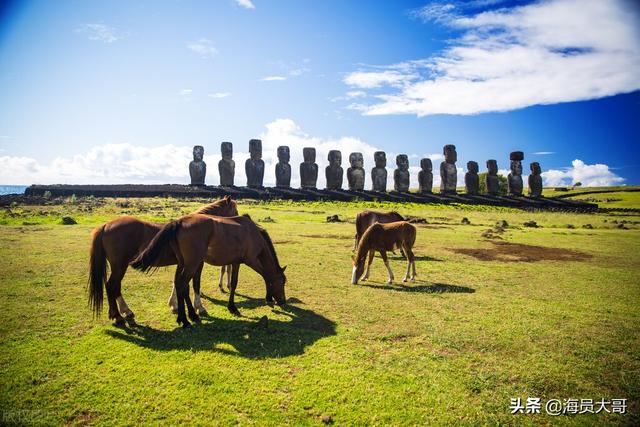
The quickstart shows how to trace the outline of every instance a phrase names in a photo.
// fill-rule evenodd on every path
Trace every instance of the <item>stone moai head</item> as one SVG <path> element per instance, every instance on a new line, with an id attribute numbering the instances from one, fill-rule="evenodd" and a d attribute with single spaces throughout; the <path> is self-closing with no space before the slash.
<path id="1" fill-rule="evenodd" d="M 431 159 L 427 158 L 423 158 L 420 163 L 421 169 L 425 171 L 430 172 L 432 171 L 432 163 Z"/>
<path id="2" fill-rule="evenodd" d="M 304 147 L 303 150 L 303 154 L 304 162 L 310 163 L 314 163 L 316 158 L 316 152 L 315 148 L 311 147 Z"/>
<path id="3" fill-rule="evenodd" d="M 469 161 L 468 163 L 467 161 L 467 170 L 472 173 L 477 174 L 479 170 L 479 166 L 477 162 L 473 161 Z"/>
<path id="4" fill-rule="evenodd" d="M 201 161 L 203 160 L 204 150 L 203 146 L 197 145 L 193 147 L 193 160 L 196 161 Z"/>
<path id="5" fill-rule="evenodd" d="M 535 175 L 540 175 L 541 173 L 541 168 L 539 163 L 537 162 L 532 162 L 530 165 L 530 169 L 532 174 Z"/>
<path id="6" fill-rule="evenodd" d="M 350 154 L 349 159 L 350 163 L 353 168 L 363 168 L 363 157 L 362 153 L 356 152 Z"/>
<path id="7" fill-rule="evenodd" d="M 396 156 L 396 164 L 398 168 L 399 169 L 405 171 L 409 169 L 409 163 L 408 156 L 405 154 L 400 154 Z"/>
<path id="8" fill-rule="evenodd" d="M 277 154 L 279 161 L 284 163 L 288 163 L 290 159 L 290 151 L 288 146 L 279 146 L 277 149 Z"/>
<path id="9" fill-rule="evenodd" d="M 342 157 L 341 156 L 341 152 L 338 150 L 330 150 L 328 154 L 328 160 L 331 166 L 340 166 Z"/>
<path id="10" fill-rule="evenodd" d="M 386 153 L 382 151 L 376 151 L 374 154 L 374 158 L 375 166 L 378 168 L 382 168 L 386 167 Z"/>
<path id="11" fill-rule="evenodd" d="M 524 153 L 521 151 L 510 152 L 510 159 L 511 163 L 510 166 L 511 172 L 515 175 L 521 175 L 522 173 L 522 166 L 521 162 L 524 158 Z"/>
<path id="12" fill-rule="evenodd" d="M 455 145 L 448 144 L 450 145 L 445 145 L 443 148 L 443 153 L 445 157 L 445 162 L 453 164 L 457 161 L 457 154 Z"/>
<path id="13" fill-rule="evenodd" d="M 258 139 L 251 139 L 249 142 L 249 148 L 250 156 L 252 160 L 258 160 L 262 158 L 262 141 Z"/>
<path id="14" fill-rule="evenodd" d="M 498 171 L 497 161 L 493 159 L 491 159 L 486 161 L 486 166 L 488 170 L 488 174 L 491 175 L 496 175 Z"/>
<path id="15" fill-rule="evenodd" d="M 221 145 L 221 154 L 223 159 L 228 159 L 228 160 L 232 159 L 233 153 L 233 146 L 231 142 L 222 142 Z"/>

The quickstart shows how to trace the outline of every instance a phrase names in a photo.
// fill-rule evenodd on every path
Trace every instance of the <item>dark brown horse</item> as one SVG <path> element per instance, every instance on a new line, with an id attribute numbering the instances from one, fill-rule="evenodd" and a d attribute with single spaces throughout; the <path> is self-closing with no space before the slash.
<path id="1" fill-rule="evenodd" d="M 379 252 L 388 271 L 389 276 L 388 283 L 392 283 L 394 279 L 394 275 L 390 268 L 386 253 L 387 251 L 391 251 L 395 248 L 401 248 L 406 255 L 408 261 L 407 270 L 403 281 L 414 280 L 416 276 L 415 259 L 412 249 L 414 245 L 416 237 L 416 227 L 405 221 L 400 221 L 385 224 L 375 223 L 366 230 L 360 241 L 355 257 L 353 257 L 353 263 L 352 284 L 356 284 L 361 276 L 363 281 L 368 279 L 370 268 L 375 252 Z M 369 259 L 364 276 L 362 276 L 367 255 L 369 253 Z"/>
<path id="2" fill-rule="evenodd" d="M 164 226 L 161 230 L 131 264 L 133 268 L 143 271 L 151 270 L 160 263 L 167 252 L 171 251 L 178 261 L 174 281 L 178 297 L 178 313 L 177 322 L 185 327 L 189 326 L 184 306 L 185 302 L 190 319 L 197 322 L 199 319 L 191 303 L 188 291 L 188 282 L 202 267 L 203 262 L 214 265 L 232 265 L 232 275 L 228 307 L 231 312 L 239 314 L 234 302 L 234 297 L 238 279 L 239 264 L 244 263 L 263 277 L 267 288 L 266 304 L 272 305 L 274 297 L 278 305 L 283 305 L 286 301 L 284 287 L 286 282 L 285 269 L 280 266 L 273 244 L 267 232 L 256 224 L 246 215 L 226 218 L 192 214 L 171 222 Z"/>
<path id="3" fill-rule="evenodd" d="M 389 223 L 399 221 L 403 221 L 406 219 L 401 215 L 395 211 L 389 212 L 381 212 L 366 210 L 356 215 L 356 230 L 354 246 L 354 251 L 357 249 L 360 239 L 368 228 L 375 223 Z"/>
<path id="4" fill-rule="evenodd" d="M 162 229 L 163 225 L 143 221 L 129 216 L 125 216 L 99 226 L 94 230 L 90 254 L 89 301 L 96 315 L 100 312 L 103 304 L 103 287 L 106 288 L 109 307 L 109 318 L 115 320 L 116 324 L 122 325 L 125 320 L 132 322 L 135 314 L 130 310 L 121 294 L 121 283 L 129 264 L 150 242 L 157 233 Z M 200 214 L 220 216 L 234 216 L 238 214 L 236 202 L 226 195 L 224 198 L 201 208 L 196 211 Z M 193 278 L 193 283 L 196 306 L 202 314 L 206 312 L 200 301 L 200 274 L 202 269 L 202 265 Z M 168 250 L 160 254 L 156 262 L 157 266 L 175 265 L 177 261 L 172 251 Z M 107 260 L 111 271 L 107 281 Z"/>

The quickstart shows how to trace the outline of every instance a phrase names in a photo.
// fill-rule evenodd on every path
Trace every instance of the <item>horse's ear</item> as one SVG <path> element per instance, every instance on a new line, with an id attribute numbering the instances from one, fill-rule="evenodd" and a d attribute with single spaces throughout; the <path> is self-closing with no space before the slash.
<path id="1" fill-rule="evenodd" d="M 285 265 L 286 266 L 282 267 L 281 271 L 283 274 L 286 269 L 288 267 Z"/>
<path id="2" fill-rule="evenodd" d="M 228 194 L 224 196 L 224 200 L 227 202 L 231 201 L 230 200 L 230 194 L 229 196 Z"/>

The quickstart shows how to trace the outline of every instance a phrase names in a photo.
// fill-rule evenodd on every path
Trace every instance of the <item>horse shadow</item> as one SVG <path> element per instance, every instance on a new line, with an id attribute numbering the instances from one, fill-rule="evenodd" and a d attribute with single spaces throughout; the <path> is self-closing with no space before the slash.
<path id="1" fill-rule="evenodd" d="M 336 335 L 336 326 L 334 322 L 312 311 L 295 306 L 291 300 L 286 307 L 274 309 L 275 313 L 287 316 L 291 320 L 260 319 L 241 316 L 230 319 L 223 319 L 206 316 L 202 318 L 202 322 L 187 329 L 160 330 L 144 325 L 137 325 L 115 330 L 107 330 L 106 333 L 114 338 L 157 351 L 183 350 L 192 352 L 211 351 L 253 359 L 277 358 L 303 354 L 306 347 L 325 337 Z M 238 307 L 250 308 L 264 305 L 264 299 L 248 299 L 237 303 Z M 226 306 L 226 301 L 206 298 L 217 304 Z"/>
<path id="2" fill-rule="evenodd" d="M 420 261 L 439 262 L 443 262 L 443 260 L 441 259 L 435 258 L 428 256 L 421 256 L 415 255 L 414 258 L 415 261 Z M 393 256 L 388 256 L 389 259 L 396 260 L 406 260 L 405 256 L 399 255 L 391 255 Z"/>
<path id="3" fill-rule="evenodd" d="M 389 290 L 399 292 L 429 293 L 439 294 L 442 293 L 475 293 L 475 289 L 467 286 L 438 283 L 433 283 L 429 285 L 407 285 L 403 284 L 393 285 L 385 285 L 371 284 L 367 283 L 365 286 L 376 289 L 385 290 Z"/>

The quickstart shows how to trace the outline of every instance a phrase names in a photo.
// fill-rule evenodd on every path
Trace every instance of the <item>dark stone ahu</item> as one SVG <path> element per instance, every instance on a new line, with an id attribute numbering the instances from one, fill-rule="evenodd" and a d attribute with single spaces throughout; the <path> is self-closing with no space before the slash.
<path id="1" fill-rule="evenodd" d="M 290 151 L 288 146 L 279 146 L 277 149 L 277 154 L 279 161 L 275 167 L 276 187 L 281 188 L 290 188 L 291 174 L 291 167 L 289 163 L 290 159 Z"/>
<path id="2" fill-rule="evenodd" d="M 316 186 L 318 174 L 318 166 L 315 162 L 316 156 L 316 152 L 315 148 L 311 147 L 304 147 L 303 152 L 304 162 L 300 164 L 300 168 L 301 188 L 306 189 L 316 189 Z"/>
<path id="3" fill-rule="evenodd" d="M 206 164 L 203 160 L 204 148 L 198 145 L 193 147 L 193 159 L 189 165 L 189 169 L 191 181 L 190 185 L 195 186 L 204 186 L 206 173 Z"/>
<path id="4" fill-rule="evenodd" d="M 263 188 L 264 168 L 264 162 L 262 159 L 262 141 L 258 139 L 251 139 L 249 142 L 249 146 L 250 158 L 245 161 L 245 170 L 247 178 L 247 187 L 254 188 Z"/>
<path id="5" fill-rule="evenodd" d="M 372 187 L 373 191 L 386 192 L 387 182 L 386 157 L 386 153 L 382 151 L 376 151 L 374 154 L 375 167 L 371 170 L 372 182 Z"/>
<path id="6" fill-rule="evenodd" d="M 515 196 L 522 196 L 523 192 L 522 166 L 521 162 L 524 158 L 524 153 L 521 151 L 510 152 L 510 167 L 511 171 L 508 176 L 508 194 Z"/>
<path id="7" fill-rule="evenodd" d="M 409 192 L 410 181 L 409 164 L 408 156 L 405 154 L 400 154 L 396 156 L 396 162 L 397 168 L 394 172 L 394 190 L 398 192 Z"/>
<path id="8" fill-rule="evenodd" d="M 457 160 L 457 154 L 455 145 L 445 145 L 443 148 L 443 153 L 446 159 L 440 165 L 441 184 L 440 189 L 441 194 L 456 194 L 457 178 L 457 169 L 455 163 Z"/>
<path id="9" fill-rule="evenodd" d="M 340 190 L 342 186 L 343 180 L 343 169 L 341 166 L 341 161 L 342 159 L 340 150 L 330 150 L 328 154 L 328 158 L 329 164 L 325 170 L 326 182 L 326 188 L 329 190 Z"/>
<path id="10" fill-rule="evenodd" d="M 419 187 L 419 192 L 428 194 L 432 193 L 433 185 L 432 160 L 428 158 L 423 158 L 420 162 L 421 170 L 418 175 Z"/>
<path id="11" fill-rule="evenodd" d="M 218 164 L 219 173 L 220 177 L 220 186 L 234 186 L 235 163 L 232 159 L 233 153 L 233 146 L 231 142 L 221 142 L 221 153 L 222 157 Z"/>
<path id="12" fill-rule="evenodd" d="M 479 194 L 479 175 L 478 177 L 479 166 L 477 162 L 473 161 L 469 161 L 467 164 L 467 172 L 465 175 L 465 182 L 466 194 L 475 195 Z"/>
<path id="13" fill-rule="evenodd" d="M 349 159 L 351 166 L 347 171 L 347 175 L 349 190 L 356 191 L 360 191 L 364 190 L 365 175 L 365 171 L 363 167 L 363 157 L 362 153 L 356 152 L 350 154 Z"/>
<path id="14" fill-rule="evenodd" d="M 541 168 L 538 162 L 531 162 L 530 167 L 531 173 L 528 178 L 529 190 L 529 197 L 542 197 L 542 189 L 543 189 L 541 173 Z"/>
<path id="15" fill-rule="evenodd" d="M 487 170 L 488 170 L 487 174 L 485 178 L 485 183 L 486 191 L 488 195 L 500 195 L 500 182 L 497 174 L 498 170 L 497 161 L 492 159 L 486 161 Z"/>

